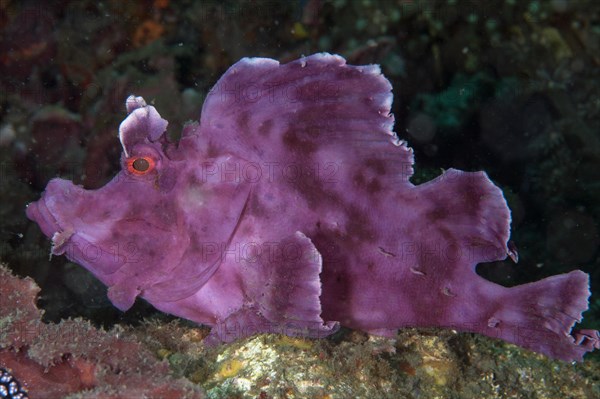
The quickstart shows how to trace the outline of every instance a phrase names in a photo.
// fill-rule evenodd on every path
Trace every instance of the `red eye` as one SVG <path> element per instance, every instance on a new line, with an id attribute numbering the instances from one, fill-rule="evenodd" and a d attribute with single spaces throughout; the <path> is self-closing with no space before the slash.
<path id="1" fill-rule="evenodd" d="M 138 156 L 127 159 L 127 168 L 130 173 L 137 175 L 144 175 L 152 171 L 155 167 L 155 161 L 151 157 L 143 156 Z"/>

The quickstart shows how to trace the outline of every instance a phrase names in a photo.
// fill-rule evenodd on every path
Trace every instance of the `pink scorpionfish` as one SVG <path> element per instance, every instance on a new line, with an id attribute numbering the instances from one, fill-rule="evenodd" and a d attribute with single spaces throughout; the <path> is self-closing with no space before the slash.
<path id="1" fill-rule="evenodd" d="M 579 270 L 508 289 L 476 275 L 475 265 L 517 256 L 508 246 L 511 216 L 501 190 L 482 172 L 470 173 L 452 169 L 422 185 L 411 184 L 413 152 L 393 131 L 391 86 L 377 65 L 350 66 L 338 55 L 315 54 L 283 65 L 268 58 L 244 58 L 229 69 L 208 94 L 199 122 L 186 125 L 178 142 L 171 142 L 165 134 L 168 122 L 140 97 L 130 96 L 126 102 L 128 115 L 118 128 L 123 151 L 122 169 L 107 186 L 89 191 L 64 179 L 51 179 L 39 201 L 29 204 L 27 214 L 52 241 L 52 254 L 65 256 L 86 268 L 108 287 L 108 297 L 117 308 L 126 311 L 139 295 L 159 310 L 212 327 L 208 343 L 227 342 L 257 333 L 272 332 L 319 338 L 333 333 L 341 325 L 389 337 L 405 326 L 443 327 L 480 333 L 567 361 L 581 360 L 584 354 L 600 346 L 597 330 L 571 331 L 588 305 L 588 275 Z"/>

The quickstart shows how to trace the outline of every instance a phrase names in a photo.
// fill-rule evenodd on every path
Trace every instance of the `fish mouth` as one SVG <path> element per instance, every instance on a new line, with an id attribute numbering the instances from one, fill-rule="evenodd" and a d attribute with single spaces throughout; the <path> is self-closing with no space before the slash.
<path id="1" fill-rule="evenodd" d="M 48 184 L 40 199 L 27 205 L 26 214 L 29 219 L 37 223 L 42 231 L 47 237 L 52 239 L 52 254 L 57 255 L 63 254 L 65 245 L 74 234 L 73 228 L 69 228 L 70 224 L 61 219 L 60 214 L 51 209 L 62 203 L 64 206 L 73 202 L 70 195 L 74 189 L 80 189 L 69 181 L 61 179 L 52 179 Z"/>
<path id="2" fill-rule="evenodd" d="M 26 214 L 29 219 L 37 223 L 40 228 L 45 235 L 50 238 L 62 230 L 60 225 L 57 220 L 47 207 L 44 196 L 39 200 L 28 204 L 26 210 Z"/>
<path id="3" fill-rule="evenodd" d="M 117 277 L 113 274 L 125 264 L 121 256 L 116 256 L 113 250 L 104 248 L 103 226 L 93 221 L 82 221 L 82 216 L 85 212 L 81 205 L 90 206 L 90 197 L 89 192 L 67 180 L 56 178 L 49 182 L 39 200 L 27 205 L 26 214 L 29 219 L 37 223 L 42 231 L 52 242 L 51 255 L 64 255 L 70 260 L 81 265 L 92 273 L 107 285 L 112 285 Z"/>

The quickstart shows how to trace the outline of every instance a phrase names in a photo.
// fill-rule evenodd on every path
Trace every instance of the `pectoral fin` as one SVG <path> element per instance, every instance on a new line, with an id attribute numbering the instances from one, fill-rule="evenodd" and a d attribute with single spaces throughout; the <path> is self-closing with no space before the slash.
<path id="1" fill-rule="evenodd" d="M 322 265 L 321 256 L 311 240 L 301 232 L 297 232 L 273 246 L 273 251 L 266 256 L 261 257 L 260 262 L 248 266 L 249 277 L 245 289 L 248 297 L 253 299 L 253 303 L 232 313 L 226 319 L 214 326 L 207 343 L 213 343 L 221 341 L 230 342 L 236 339 L 260 333 L 279 333 L 292 336 L 323 337 L 335 332 L 340 327 L 337 321 L 324 321 L 321 317 L 321 304 L 320 300 L 321 288 L 320 274 Z"/>
<path id="2" fill-rule="evenodd" d="M 316 333 L 323 323 L 321 316 L 321 284 L 320 275 L 322 268 L 322 259 L 321 255 L 310 239 L 301 232 L 297 232 L 292 236 L 280 241 L 276 248 L 280 250 L 270 254 L 259 269 L 262 273 L 258 281 L 263 287 L 255 287 L 260 294 L 257 298 L 257 303 L 261 314 L 267 319 L 278 324 L 303 323 Z M 327 325 L 326 331 L 332 330 L 335 323 Z"/>

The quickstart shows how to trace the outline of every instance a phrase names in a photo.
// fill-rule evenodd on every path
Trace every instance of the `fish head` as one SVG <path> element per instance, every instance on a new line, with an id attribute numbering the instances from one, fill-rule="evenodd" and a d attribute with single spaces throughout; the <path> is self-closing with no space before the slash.
<path id="1" fill-rule="evenodd" d="M 174 144 L 169 142 L 165 136 L 167 121 L 161 118 L 154 107 L 147 105 L 141 97 L 130 96 L 127 101 L 128 116 L 121 125 L 119 135 L 123 150 L 121 161 L 121 170 L 107 185 L 95 190 L 87 190 L 68 180 L 57 178 L 50 180 L 40 200 L 27 205 L 27 216 L 38 224 L 45 235 L 52 239 L 52 255 L 65 255 L 71 260 L 85 267 L 108 286 L 127 283 L 131 291 L 138 294 L 168 274 L 170 269 L 179 263 L 189 243 L 189 230 L 179 204 L 176 200 L 178 181 L 185 166 L 185 160 L 169 158 L 168 151 L 174 152 Z"/>

